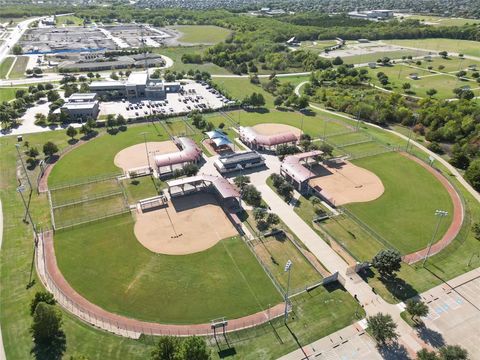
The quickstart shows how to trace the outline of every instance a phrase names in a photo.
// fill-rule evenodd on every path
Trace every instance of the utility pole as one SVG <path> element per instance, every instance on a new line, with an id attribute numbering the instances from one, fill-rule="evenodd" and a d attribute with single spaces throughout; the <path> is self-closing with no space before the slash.
<path id="1" fill-rule="evenodd" d="M 287 287 L 284 300 L 285 301 L 284 318 L 284 322 L 287 323 L 288 317 L 288 306 L 289 298 L 288 293 L 289 295 L 290 280 L 291 274 L 291 270 L 293 263 L 292 264 L 291 260 L 288 260 L 285 266 L 284 271 L 289 273 L 288 274 Z"/>
<path id="2" fill-rule="evenodd" d="M 407 143 L 406 150 L 407 154 L 409 152 L 409 148 L 411 145 L 411 140 L 413 133 L 413 129 L 417 123 L 418 119 L 418 115 L 416 112 L 414 115 L 414 122 L 411 128 L 410 129 L 409 135 Z"/>
<path id="3" fill-rule="evenodd" d="M 442 218 L 447 216 L 449 212 L 441 210 L 436 210 L 435 212 L 435 216 L 437 216 L 438 220 L 431 240 L 429 244 L 426 256 L 425 256 L 423 261 L 422 266 L 425 267 L 425 264 L 428 258 L 433 244 L 437 235 Z"/>
<path id="4" fill-rule="evenodd" d="M 29 186 L 30 191 L 29 194 L 28 205 L 24 200 L 25 210 L 26 208 L 25 214 L 22 222 L 26 222 L 27 217 L 27 213 L 30 205 L 33 189 L 27 170 L 24 162 L 20 152 L 20 144 L 16 143 L 15 145 L 18 157 L 20 161 Z M 23 194 L 22 195 L 22 199 L 24 199 Z"/>

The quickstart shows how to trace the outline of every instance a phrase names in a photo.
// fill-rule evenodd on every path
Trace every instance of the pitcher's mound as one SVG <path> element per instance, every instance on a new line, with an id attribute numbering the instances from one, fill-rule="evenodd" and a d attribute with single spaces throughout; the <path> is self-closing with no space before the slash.
<path id="1" fill-rule="evenodd" d="M 185 196 L 173 198 L 166 207 L 137 214 L 134 230 L 136 237 L 142 245 L 153 252 L 171 255 L 184 255 L 203 251 L 213 246 L 223 239 L 237 235 L 238 233 L 219 205 L 214 195 L 207 193 L 199 193 Z"/>
<path id="2" fill-rule="evenodd" d="M 163 141 L 161 142 L 147 142 L 145 148 L 145 143 L 142 143 L 128 147 L 117 153 L 114 159 L 114 164 L 118 167 L 122 168 L 122 170 L 127 171 L 130 169 L 139 168 L 148 166 L 147 156 L 146 155 L 148 149 L 150 160 L 150 164 L 154 164 L 154 155 L 180 151 L 179 150 L 173 141 Z"/>

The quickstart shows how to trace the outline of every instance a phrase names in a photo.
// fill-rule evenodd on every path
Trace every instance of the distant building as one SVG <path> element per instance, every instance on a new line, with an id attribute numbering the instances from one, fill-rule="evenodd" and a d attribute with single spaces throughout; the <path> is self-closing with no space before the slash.
<path id="1" fill-rule="evenodd" d="M 289 46 L 300 46 L 300 42 L 295 38 L 297 37 L 293 37 L 291 38 L 285 42 Z"/>
<path id="2" fill-rule="evenodd" d="M 367 39 L 363 38 L 362 39 L 358 39 L 358 42 L 361 43 L 367 43 L 371 42 Z"/>
<path id="3" fill-rule="evenodd" d="M 374 69 L 378 66 L 377 65 L 375 62 L 369 62 L 368 64 L 369 68 Z"/>
<path id="4" fill-rule="evenodd" d="M 81 52 L 79 61 L 68 60 L 59 64 L 59 69 L 64 72 L 83 71 L 101 71 L 133 68 L 150 67 L 160 67 L 165 65 L 165 61 L 162 56 L 158 54 L 136 55 L 129 55 L 119 56 L 115 58 L 106 58 L 103 53 L 95 52 Z"/>
<path id="5" fill-rule="evenodd" d="M 56 22 L 56 20 L 54 16 L 49 16 L 51 17 L 47 17 L 42 20 L 41 21 L 43 25 L 50 26 L 55 26 Z"/>
<path id="6" fill-rule="evenodd" d="M 410 75 L 409 73 L 409 78 L 413 80 L 419 80 L 420 78 L 418 74 L 419 73 L 411 73 Z"/>
<path id="7" fill-rule="evenodd" d="M 151 79 L 145 71 L 140 73 L 131 73 L 127 81 L 95 81 L 90 84 L 90 90 L 102 95 L 108 94 L 120 97 L 133 98 L 145 98 L 158 100 L 162 100 L 166 98 L 166 94 L 171 93 L 178 93 L 181 89 L 181 85 L 177 82 L 165 82 L 159 79 Z"/>
<path id="8" fill-rule="evenodd" d="M 390 19 L 394 17 L 394 12 L 391 10 L 385 10 L 380 9 L 376 10 L 362 11 L 357 11 L 349 12 L 348 15 L 353 18 L 358 18 L 370 20 L 385 20 Z"/>
<path id="9" fill-rule="evenodd" d="M 68 116 L 71 120 L 92 118 L 95 119 L 97 118 L 99 111 L 99 102 L 97 99 L 97 94 L 93 93 L 75 93 L 69 97 L 61 108 L 60 111 Z"/>

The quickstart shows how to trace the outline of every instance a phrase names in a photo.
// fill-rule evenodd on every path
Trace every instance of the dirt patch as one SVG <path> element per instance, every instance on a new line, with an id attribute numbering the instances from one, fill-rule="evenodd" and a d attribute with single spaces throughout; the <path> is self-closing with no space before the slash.
<path id="1" fill-rule="evenodd" d="M 302 134 L 301 130 L 293 126 L 283 124 L 269 123 L 265 123 L 263 124 L 258 124 L 252 127 L 258 134 L 265 135 L 273 135 L 285 133 L 290 132 L 294 134 L 298 137 Z"/>
<path id="2" fill-rule="evenodd" d="M 334 204 L 338 206 L 349 203 L 362 202 L 366 202 L 374 200 L 380 197 L 384 192 L 384 187 L 379 177 L 370 171 L 352 164 L 347 161 L 338 163 L 323 164 L 319 167 L 323 169 L 321 176 L 309 180 L 309 185 L 315 189 L 322 192 L 322 195 L 330 200 Z"/>
<path id="3" fill-rule="evenodd" d="M 148 163 L 146 153 L 145 142 L 140 144 L 134 145 L 126 148 L 117 153 L 114 159 L 114 164 L 118 167 L 125 171 L 136 168 L 147 167 Z M 154 157 L 159 154 L 161 154 L 180 151 L 173 141 L 164 141 L 162 142 L 147 142 L 146 144 L 150 159 L 150 164 L 154 164 Z"/>
<path id="4" fill-rule="evenodd" d="M 186 196 L 177 197 L 167 203 L 167 207 L 138 214 L 134 228 L 134 233 L 141 244 L 153 252 L 171 255 L 184 255 L 203 251 L 213 246 L 221 240 L 239 234 L 218 204 L 214 195 L 207 193 L 199 193 Z"/>

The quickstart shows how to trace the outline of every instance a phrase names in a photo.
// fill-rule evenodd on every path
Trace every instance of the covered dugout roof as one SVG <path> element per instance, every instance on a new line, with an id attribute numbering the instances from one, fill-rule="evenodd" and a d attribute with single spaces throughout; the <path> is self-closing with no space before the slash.
<path id="1" fill-rule="evenodd" d="M 241 139 L 246 142 L 256 144 L 262 146 L 274 146 L 287 143 L 295 142 L 300 139 L 294 133 L 290 132 L 285 132 L 276 134 L 268 135 L 261 134 L 256 131 L 253 127 L 240 127 L 239 131 Z"/>
<path id="2" fill-rule="evenodd" d="M 238 198 L 240 197 L 240 194 L 236 187 L 223 177 L 212 176 L 210 175 L 200 174 L 200 175 L 184 178 L 167 181 L 169 188 L 177 186 L 181 186 L 194 183 L 209 182 L 214 186 L 220 195 L 224 199 L 233 197 Z"/>
<path id="3" fill-rule="evenodd" d="M 306 152 L 298 154 L 287 156 L 284 160 L 281 165 L 281 170 L 288 174 L 292 178 L 297 182 L 301 183 L 311 178 L 317 176 L 302 164 L 301 161 L 312 157 L 323 155 L 323 151 L 315 150 L 314 151 Z"/>
<path id="4" fill-rule="evenodd" d="M 201 150 L 192 139 L 185 137 L 179 137 L 174 140 L 176 144 L 182 148 L 180 151 L 163 154 L 156 155 L 154 159 L 157 167 L 167 166 L 185 163 L 194 162 L 200 158 L 201 154 Z"/>

